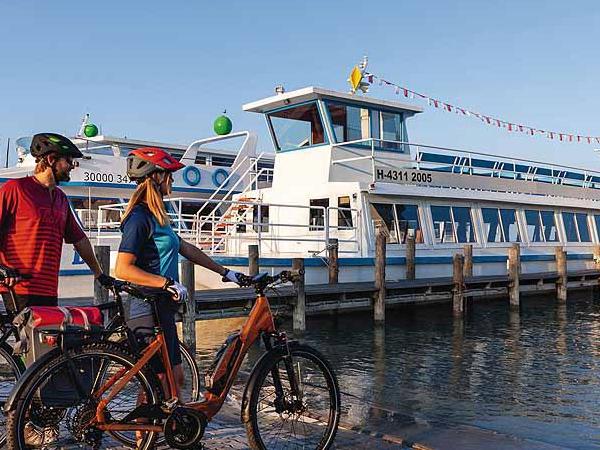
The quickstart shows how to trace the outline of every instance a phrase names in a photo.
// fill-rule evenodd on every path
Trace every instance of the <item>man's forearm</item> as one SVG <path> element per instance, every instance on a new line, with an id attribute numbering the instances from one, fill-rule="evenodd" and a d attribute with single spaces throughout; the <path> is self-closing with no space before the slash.
<path id="1" fill-rule="evenodd" d="M 74 244 L 75 249 L 90 268 L 94 274 L 95 278 L 102 274 L 102 270 L 96 257 L 93 249 L 89 239 L 86 237 Z"/>

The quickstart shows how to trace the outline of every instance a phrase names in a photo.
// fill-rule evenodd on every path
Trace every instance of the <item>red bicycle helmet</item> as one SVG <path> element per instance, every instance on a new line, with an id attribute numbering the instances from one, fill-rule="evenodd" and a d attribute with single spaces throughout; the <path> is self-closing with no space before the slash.
<path id="1" fill-rule="evenodd" d="M 174 158 L 167 152 L 159 148 L 151 147 L 142 147 L 134 150 L 130 152 L 127 158 L 127 174 L 130 179 L 137 180 L 145 177 L 156 171 L 163 171 L 174 172 L 186 166 Z"/>

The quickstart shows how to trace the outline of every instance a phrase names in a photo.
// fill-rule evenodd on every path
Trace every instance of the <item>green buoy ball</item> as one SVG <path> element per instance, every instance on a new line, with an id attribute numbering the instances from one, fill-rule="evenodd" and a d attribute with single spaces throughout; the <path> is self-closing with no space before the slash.
<path id="1" fill-rule="evenodd" d="M 86 124 L 84 128 L 84 132 L 85 136 L 89 138 L 97 136 L 99 131 L 97 126 L 94 124 L 89 123 L 91 124 Z"/>
<path id="2" fill-rule="evenodd" d="M 225 135 L 229 134 L 232 130 L 232 122 L 226 115 L 218 116 L 214 122 L 214 130 L 217 135 Z"/>

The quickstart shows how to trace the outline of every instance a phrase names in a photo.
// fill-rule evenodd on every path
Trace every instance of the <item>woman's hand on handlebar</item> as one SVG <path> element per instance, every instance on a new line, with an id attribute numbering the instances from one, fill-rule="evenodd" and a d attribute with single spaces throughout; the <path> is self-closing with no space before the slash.
<path id="1" fill-rule="evenodd" d="M 252 282 L 252 277 L 246 275 L 240 272 L 233 271 L 228 269 L 227 268 L 222 277 L 222 282 L 233 282 L 241 286 L 251 286 Z"/>

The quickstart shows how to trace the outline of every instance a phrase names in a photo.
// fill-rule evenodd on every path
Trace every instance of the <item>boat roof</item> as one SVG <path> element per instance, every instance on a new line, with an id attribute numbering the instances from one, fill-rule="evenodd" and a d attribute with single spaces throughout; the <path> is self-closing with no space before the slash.
<path id="1" fill-rule="evenodd" d="M 373 98 L 368 96 L 356 95 L 311 86 L 296 90 L 279 94 L 249 103 L 243 105 L 243 111 L 263 113 L 292 104 L 296 104 L 317 99 L 324 99 L 339 100 L 348 103 L 360 104 L 366 106 L 406 113 L 413 115 L 417 113 L 423 112 L 423 108 L 418 106 L 391 101 Z"/>

